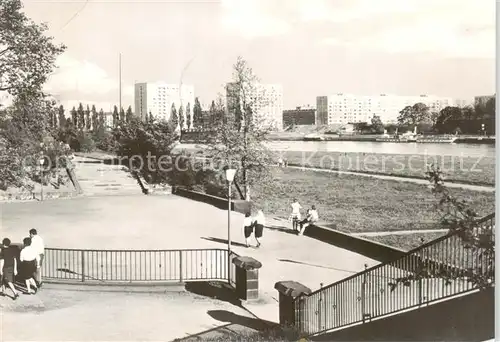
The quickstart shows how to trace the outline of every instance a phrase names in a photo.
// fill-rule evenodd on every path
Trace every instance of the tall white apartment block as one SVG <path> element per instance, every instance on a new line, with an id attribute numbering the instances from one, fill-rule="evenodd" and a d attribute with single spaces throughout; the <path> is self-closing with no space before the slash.
<path id="1" fill-rule="evenodd" d="M 170 121 L 172 105 L 174 104 L 178 115 L 179 115 L 179 108 L 183 106 L 183 115 L 186 116 L 186 108 L 189 103 L 191 110 L 191 116 L 195 99 L 194 94 L 194 87 L 191 85 L 184 85 L 160 83 L 135 83 L 135 112 L 142 120 L 146 120 L 150 112 L 155 119 Z M 184 120 L 184 127 L 186 124 L 186 120 Z"/>
<path id="2" fill-rule="evenodd" d="M 444 97 L 440 97 L 427 95 L 413 96 L 403 96 L 383 94 L 372 96 L 364 96 L 339 93 L 334 95 L 317 97 L 317 104 L 316 123 L 319 125 L 342 124 L 361 122 L 370 122 L 373 116 L 378 115 L 384 123 L 396 123 L 400 111 L 407 106 L 412 106 L 417 103 L 422 103 L 428 106 L 431 112 L 438 112 L 445 107 L 456 105 L 452 98 Z"/>
<path id="3" fill-rule="evenodd" d="M 247 103 L 250 103 L 254 116 L 260 125 L 276 130 L 282 130 L 283 126 L 283 87 L 279 84 L 262 84 L 258 83 L 251 86 L 245 95 Z M 239 88 L 235 83 L 226 83 L 226 101 L 228 110 L 231 114 L 234 113 L 235 100 L 238 96 Z"/>

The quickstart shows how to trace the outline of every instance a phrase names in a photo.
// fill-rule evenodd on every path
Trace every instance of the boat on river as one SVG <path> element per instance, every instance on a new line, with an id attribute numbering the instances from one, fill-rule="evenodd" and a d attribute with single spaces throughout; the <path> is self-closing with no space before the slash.
<path id="1" fill-rule="evenodd" d="M 407 132 L 403 134 L 399 135 L 397 129 L 395 134 L 391 136 L 384 132 L 384 136 L 376 138 L 376 142 L 384 142 L 407 143 L 413 142 L 420 143 L 453 143 L 459 138 L 451 135 L 441 136 L 433 136 L 431 135 L 425 136 L 421 134 L 417 134 L 417 130 L 416 126 L 413 132 Z"/>
<path id="2" fill-rule="evenodd" d="M 317 134 L 308 134 L 303 137 L 303 141 L 324 141 L 325 139 L 321 135 Z"/>

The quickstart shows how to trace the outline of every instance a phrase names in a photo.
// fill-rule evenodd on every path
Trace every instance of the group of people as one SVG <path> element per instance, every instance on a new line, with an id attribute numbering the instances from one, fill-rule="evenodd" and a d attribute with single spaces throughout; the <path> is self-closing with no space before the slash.
<path id="1" fill-rule="evenodd" d="M 292 226 L 293 230 L 298 232 L 298 235 L 303 235 L 304 232 L 308 225 L 315 223 L 319 220 L 319 215 L 315 205 L 312 205 L 310 209 L 307 209 L 306 213 L 306 217 L 302 220 L 301 213 L 301 209 L 303 208 L 297 199 L 293 199 L 293 201 L 291 205 L 292 211 L 290 218 L 292 222 Z"/>
<path id="2" fill-rule="evenodd" d="M 256 248 L 261 246 L 260 238 L 261 239 L 263 235 L 263 229 L 265 225 L 265 218 L 264 214 L 262 210 L 258 210 L 255 216 L 252 217 L 250 212 L 246 212 L 244 220 L 244 232 L 246 247 L 250 247 L 249 240 L 253 232 L 257 244 Z"/>
<path id="3" fill-rule="evenodd" d="M 29 237 L 23 238 L 23 245 L 19 254 L 19 247 L 12 245 L 10 238 L 4 238 L 0 247 L 0 273 L 1 289 L 0 296 L 6 295 L 5 286 L 7 285 L 12 292 L 14 301 L 20 296 L 15 286 L 16 280 L 23 280 L 26 286 L 26 294 L 35 294 L 42 285 L 41 270 L 44 258 L 44 244 L 43 240 L 38 234 L 36 229 L 29 229 Z"/>

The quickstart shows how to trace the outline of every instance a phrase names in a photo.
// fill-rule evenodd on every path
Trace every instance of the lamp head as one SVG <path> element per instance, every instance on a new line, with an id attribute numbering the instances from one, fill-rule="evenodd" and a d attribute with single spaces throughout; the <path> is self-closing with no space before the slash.
<path id="1" fill-rule="evenodd" d="M 237 170 L 235 169 L 227 168 L 225 171 L 226 180 L 229 182 L 233 182 L 235 175 Z"/>

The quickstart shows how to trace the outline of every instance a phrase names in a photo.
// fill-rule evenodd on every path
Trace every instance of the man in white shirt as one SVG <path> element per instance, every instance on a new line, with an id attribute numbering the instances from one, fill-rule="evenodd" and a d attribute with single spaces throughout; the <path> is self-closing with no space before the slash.
<path id="1" fill-rule="evenodd" d="M 304 231 L 307 226 L 316 222 L 319 220 L 319 215 L 316 209 L 315 205 L 312 205 L 311 209 L 309 210 L 308 215 L 304 220 L 300 222 L 300 228 L 299 235 L 303 235 Z"/>
<path id="2" fill-rule="evenodd" d="M 31 244 L 32 248 L 36 251 L 39 257 L 39 262 L 37 270 L 35 276 L 35 280 L 39 289 L 42 285 L 42 281 L 41 268 L 43 264 L 44 258 L 44 242 L 42 238 L 37 234 L 37 230 L 35 229 L 30 229 L 29 234 L 29 235 L 31 239 Z"/>
<path id="3" fill-rule="evenodd" d="M 293 199 L 293 203 L 291 204 L 292 210 L 291 218 L 292 222 L 293 230 L 297 230 L 298 226 L 298 222 L 301 220 L 301 216 L 300 211 L 302 208 L 302 207 L 298 201 L 297 199 Z"/>

